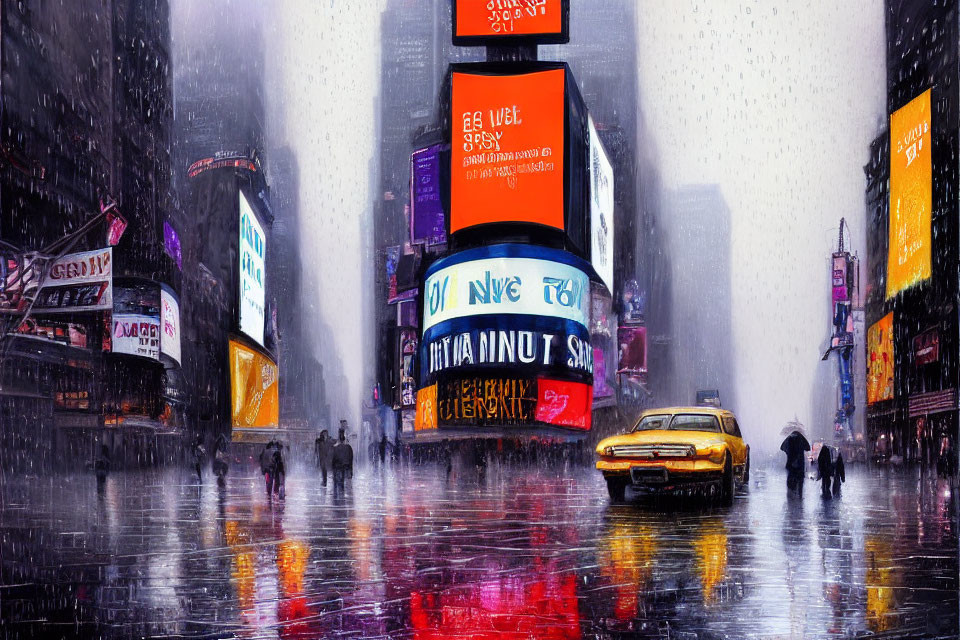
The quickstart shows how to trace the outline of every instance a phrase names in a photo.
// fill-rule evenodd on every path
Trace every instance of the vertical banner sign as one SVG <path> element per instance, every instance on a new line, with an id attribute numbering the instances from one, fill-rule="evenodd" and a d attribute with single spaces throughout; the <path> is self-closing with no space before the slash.
<path id="1" fill-rule="evenodd" d="M 647 373 L 647 342 L 646 327 L 642 326 L 631 327 L 627 326 L 621 326 L 618 331 L 619 355 L 619 365 L 618 372 L 630 375 L 641 375 Z"/>
<path id="2" fill-rule="evenodd" d="M 161 287 L 160 297 L 161 309 L 161 326 L 160 351 L 171 358 L 179 364 L 181 360 L 180 313 L 178 300 L 174 293 L 165 287 Z"/>
<path id="3" fill-rule="evenodd" d="M 443 146 L 438 144 L 414 152 L 411 156 L 411 183 L 410 187 L 411 217 L 411 242 L 416 243 L 422 242 L 429 245 L 440 244 L 446 242 L 445 216 L 440 195 L 440 153 Z"/>
<path id="4" fill-rule="evenodd" d="M 277 428 L 279 421 L 278 376 L 278 366 L 267 357 L 232 340 L 228 342 L 231 377 L 232 423 L 233 428 Z"/>
<path id="5" fill-rule="evenodd" d="M 265 262 L 266 240 L 263 228 L 242 192 L 239 196 L 239 314 L 240 330 L 263 347 L 264 342 L 265 294 Z"/>
<path id="6" fill-rule="evenodd" d="M 868 329 L 867 340 L 868 359 L 867 400 L 868 404 L 894 399 L 893 385 L 894 381 L 893 362 L 894 355 L 893 340 L 893 312 L 890 312 L 880 320 Z"/>
<path id="7" fill-rule="evenodd" d="M 591 240 L 591 261 L 595 271 L 610 292 L 614 291 L 613 275 L 614 217 L 614 175 L 612 165 L 598 136 L 593 119 L 589 116 L 590 190 Z"/>
<path id="8" fill-rule="evenodd" d="M 450 232 L 454 233 L 462 229 L 489 223 L 518 222 L 538 224 L 564 230 L 564 147 L 565 75 L 563 68 L 536 72 L 513 75 L 487 75 L 459 72 L 452 73 L 452 127 Z"/>
<path id="9" fill-rule="evenodd" d="M 832 299 L 834 303 L 848 300 L 849 296 L 847 286 L 847 259 L 842 255 L 835 255 L 832 260 Z"/>
<path id="10" fill-rule="evenodd" d="M 930 122 L 931 114 L 931 91 L 929 89 L 890 116 L 890 166 L 889 245 L 886 293 L 888 299 L 931 276 L 932 167 Z"/>
<path id="11" fill-rule="evenodd" d="M 176 263 L 179 269 L 182 271 L 182 253 L 180 239 L 175 229 L 168 221 L 164 221 L 163 227 L 164 235 L 164 250 Z"/>

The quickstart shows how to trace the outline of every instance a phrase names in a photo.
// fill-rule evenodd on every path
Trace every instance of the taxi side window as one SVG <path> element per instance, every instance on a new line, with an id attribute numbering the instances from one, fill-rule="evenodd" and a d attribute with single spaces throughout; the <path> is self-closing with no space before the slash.
<path id="1" fill-rule="evenodd" d="M 735 437 L 742 438 L 741 433 L 738 424 L 735 419 L 729 417 L 725 417 L 722 422 L 723 422 L 723 426 L 724 432 Z"/>

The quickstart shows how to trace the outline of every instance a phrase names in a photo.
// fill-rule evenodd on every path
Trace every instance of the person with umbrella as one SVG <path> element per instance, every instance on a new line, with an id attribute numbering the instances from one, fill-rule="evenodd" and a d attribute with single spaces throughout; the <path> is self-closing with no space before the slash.
<path id="1" fill-rule="evenodd" d="M 804 468 L 805 452 L 809 451 L 811 447 L 803 432 L 803 425 L 796 420 L 787 424 L 780 434 L 788 433 L 783 441 L 780 448 L 787 456 L 785 468 L 787 469 L 787 491 L 796 491 L 802 496 L 804 477 Z"/>

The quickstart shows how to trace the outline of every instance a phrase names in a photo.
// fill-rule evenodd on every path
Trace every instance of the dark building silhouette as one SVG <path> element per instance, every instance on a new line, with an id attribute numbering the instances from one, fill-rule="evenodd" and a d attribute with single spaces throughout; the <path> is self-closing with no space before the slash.
<path id="1" fill-rule="evenodd" d="M 181 287 L 180 275 L 162 246 L 162 223 L 173 214 L 170 180 L 171 97 L 169 12 L 167 0 L 130 1 L 116 0 L 107 3 L 82 1 L 61 4 L 5 3 L 0 8 L 2 39 L 2 116 L 0 184 L 0 239 L 4 244 L 4 272 L 26 263 L 15 254 L 52 248 L 50 257 L 107 247 L 107 226 L 100 209 L 113 203 L 129 224 L 112 253 L 114 302 L 128 300 L 146 313 L 158 316 L 160 284 L 177 296 Z M 47 314 L 42 308 L 28 314 L 9 311 L 2 316 L 4 334 L 17 331 L 19 337 L 4 337 L 0 368 L 0 424 L 22 423 L 19 429 L 1 431 L 15 450 L 29 445 L 45 452 L 55 445 L 66 464 L 88 461 L 97 439 L 116 450 L 117 464 L 139 464 L 157 459 L 178 434 L 182 416 L 180 366 L 165 356 L 153 358 L 111 352 L 112 310 Z M 87 230 L 84 225 L 99 217 L 99 221 Z"/>
<path id="2" fill-rule="evenodd" d="M 877 401 L 867 406 L 867 449 L 880 457 L 896 455 L 907 461 L 933 462 L 943 436 L 952 438 L 955 452 L 957 439 L 958 316 L 957 311 L 958 282 L 958 205 L 956 195 L 958 183 L 958 54 L 960 32 L 956 2 L 931 3 L 918 0 L 889 0 L 885 1 L 887 56 L 887 111 L 890 115 L 930 88 L 931 92 L 930 130 L 932 171 L 931 277 L 886 300 L 886 289 L 890 210 L 890 131 L 885 131 L 871 144 L 870 157 L 864 169 L 867 177 L 866 205 L 867 213 L 866 325 L 868 329 L 892 312 L 893 316 L 893 398 Z M 938 342 L 937 357 L 918 359 L 918 344 L 934 335 Z"/>
<path id="3" fill-rule="evenodd" d="M 687 405 L 696 403 L 696 390 L 718 389 L 724 407 L 735 408 L 731 298 L 731 214 L 718 185 L 689 185 L 667 192 L 664 205 L 672 277 L 673 373 L 674 382 L 667 400 L 672 404 Z"/>

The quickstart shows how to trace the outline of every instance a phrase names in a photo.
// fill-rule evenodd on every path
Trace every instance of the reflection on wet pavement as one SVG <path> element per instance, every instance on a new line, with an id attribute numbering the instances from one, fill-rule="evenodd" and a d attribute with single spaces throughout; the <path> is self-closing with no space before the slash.
<path id="1" fill-rule="evenodd" d="M 674 638 L 955 637 L 958 628 L 956 499 L 944 481 L 914 473 L 853 470 L 841 499 L 823 502 L 810 482 L 805 497 L 788 499 L 780 470 L 754 471 L 752 487 L 729 508 L 700 504 L 671 509 L 661 502 L 609 506 L 601 479 L 588 469 L 561 467 L 534 471 L 494 465 L 482 478 L 425 467 L 360 472 L 345 496 L 334 496 L 307 473 L 290 475 L 286 501 L 267 503 L 258 476 L 230 477 L 227 488 L 195 484 L 180 472 L 114 474 L 98 496 L 92 476 L 4 479 L 0 509 L 0 618 L 4 637 L 140 637 L 146 635 L 264 638 L 364 637 L 369 638 Z"/>

